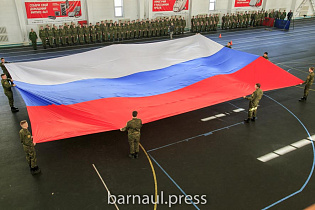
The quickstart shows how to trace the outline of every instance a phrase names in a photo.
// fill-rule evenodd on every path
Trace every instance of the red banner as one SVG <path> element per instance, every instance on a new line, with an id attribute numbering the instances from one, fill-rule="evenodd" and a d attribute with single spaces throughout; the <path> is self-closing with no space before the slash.
<path id="1" fill-rule="evenodd" d="M 265 21 L 264 19 L 263 24 L 264 26 L 273 27 L 274 25 L 274 23 L 275 19 L 273 18 L 269 18 L 265 17 Z"/>
<path id="2" fill-rule="evenodd" d="M 169 11 L 176 12 L 182 12 L 180 11 L 188 10 L 189 0 L 153 0 L 153 12 Z"/>
<path id="3" fill-rule="evenodd" d="M 235 0 L 235 7 L 258 7 L 262 5 L 262 0 Z"/>
<path id="4" fill-rule="evenodd" d="M 25 2 L 26 11 L 27 17 L 28 19 L 39 18 L 46 18 L 55 19 L 59 17 L 79 17 L 82 15 L 81 10 L 81 1 L 71 1 L 67 3 L 65 2 L 67 1 L 46 2 L 42 1 L 37 1 L 39 2 Z"/>

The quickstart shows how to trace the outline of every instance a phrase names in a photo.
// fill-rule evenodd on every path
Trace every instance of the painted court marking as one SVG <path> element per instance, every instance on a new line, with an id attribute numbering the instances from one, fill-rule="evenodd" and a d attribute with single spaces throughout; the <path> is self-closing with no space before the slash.
<path id="1" fill-rule="evenodd" d="M 286 200 L 303 191 L 306 186 L 309 182 L 309 181 L 313 174 L 315 165 L 315 147 L 314 145 L 313 138 L 315 135 L 311 136 L 308 130 L 302 122 L 295 114 L 282 104 L 277 101 L 269 96 L 267 95 L 265 95 L 265 96 L 279 105 L 289 112 L 301 125 L 304 129 L 308 135 L 311 143 L 312 144 L 313 154 L 313 161 L 311 169 L 309 174 L 305 182 L 301 188 L 300 189 L 277 201 L 262 209 L 265 210 L 269 209 L 272 207 Z"/>
<path id="2" fill-rule="evenodd" d="M 302 140 L 301 140 L 292 144 L 291 145 L 297 148 L 300 148 L 309 144 L 311 144 L 311 141 L 304 139 Z"/>
<path id="3" fill-rule="evenodd" d="M 257 159 L 263 162 L 266 162 L 275 158 L 279 157 L 280 156 L 274 153 L 269 153 L 265 155 L 258 158 Z"/>
<path id="4" fill-rule="evenodd" d="M 181 189 L 183 188 L 180 188 L 180 187 L 172 178 L 160 165 L 152 156 L 152 155 L 149 154 L 149 155 L 151 158 L 156 164 L 164 173 L 173 183 L 185 196 L 187 198 L 188 198 L 187 194 Z M 190 199 L 187 200 L 191 200 L 190 201 L 196 209 L 200 210 L 196 204 Z"/>
<path id="5" fill-rule="evenodd" d="M 292 151 L 296 150 L 296 148 L 292 146 L 288 145 L 290 146 L 286 146 L 280 149 L 274 151 L 274 153 L 278 154 L 279 155 L 283 155 Z"/>
<path id="6" fill-rule="evenodd" d="M 109 190 L 103 179 L 97 169 L 95 165 L 93 163 L 92 166 L 93 166 L 95 170 L 102 182 L 104 186 L 111 198 L 117 210 L 119 210 L 119 209 L 116 203 L 111 196 L 112 195 Z"/>
<path id="7" fill-rule="evenodd" d="M 229 112 L 221 113 L 216 115 L 201 119 L 201 121 L 205 122 L 208 121 L 223 117 L 227 116 L 228 115 L 229 115 L 234 112 L 234 113 L 238 113 L 245 110 L 246 109 L 240 108 L 236 109 L 231 112 Z"/>
<path id="8" fill-rule="evenodd" d="M 153 151 L 154 151 L 164 148 L 177 144 L 184 142 L 188 142 L 190 140 L 195 139 L 199 137 L 212 135 L 213 133 L 221 130 L 228 129 L 235 126 L 240 125 L 245 123 L 243 121 L 229 126 L 228 126 L 214 130 L 207 133 L 202 134 L 192 137 L 182 140 L 169 144 L 159 147 L 146 151 L 149 153 Z"/>
<path id="9" fill-rule="evenodd" d="M 140 143 L 139 145 L 147 157 L 148 160 L 152 170 L 154 180 L 155 188 L 155 195 L 154 210 L 158 209 L 157 208 L 157 195 L 158 191 L 157 184 L 156 174 L 152 163 L 150 158 L 148 154 L 144 148 Z M 111 195 L 111 194 L 108 188 L 100 174 L 97 169 L 95 165 L 93 163 L 92 166 L 93 166 L 95 170 L 102 182 L 109 195 Z M 119 209 L 116 203 L 111 196 L 112 201 L 115 205 L 116 209 L 119 210 Z"/>
<path id="10" fill-rule="evenodd" d="M 157 185 L 157 180 L 155 170 L 151 160 L 148 154 L 144 148 L 140 143 L 139 145 L 145 154 L 150 164 L 152 170 L 155 186 L 155 197 L 154 210 L 158 209 L 157 208 L 157 202 L 158 204 L 157 197 L 158 190 Z"/>
<path id="11" fill-rule="evenodd" d="M 267 162 L 271 160 L 281 156 L 298 149 L 303 147 L 309 144 L 312 144 L 312 142 L 311 140 L 303 139 L 301 140 L 300 140 L 287 146 L 283 147 L 265 155 L 258 158 L 257 159 L 262 162 Z M 313 134 L 312 139 L 314 139 L 315 135 L 314 136 Z"/>

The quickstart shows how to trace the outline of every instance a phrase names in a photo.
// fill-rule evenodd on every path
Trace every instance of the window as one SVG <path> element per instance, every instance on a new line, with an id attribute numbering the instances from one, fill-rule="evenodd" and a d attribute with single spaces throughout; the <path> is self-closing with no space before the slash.
<path id="1" fill-rule="evenodd" d="M 122 17 L 123 15 L 123 0 L 114 0 L 115 12 L 115 17 Z"/>
<path id="2" fill-rule="evenodd" d="M 216 0 L 210 0 L 209 6 L 209 10 L 212 11 L 216 10 L 215 9 L 215 6 Z"/>

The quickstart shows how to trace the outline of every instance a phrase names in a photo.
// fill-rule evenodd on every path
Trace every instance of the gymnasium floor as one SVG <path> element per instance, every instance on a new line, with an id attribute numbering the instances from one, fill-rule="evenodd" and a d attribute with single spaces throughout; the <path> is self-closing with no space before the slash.
<path id="1" fill-rule="evenodd" d="M 38 176 L 31 176 L 18 135 L 20 120 L 28 119 L 25 105 L 19 93 L 14 90 L 15 104 L 21 111 L 13 115 L 9 109 L 7 99 L 4 94 L 0 93 L 1 132 L 0 161 L 0 209 L 9 209 L 117 209 L 114 205 L 108 204 L 108 193 L 101 179 L 113 195 L 156 195 L 154 174 L 156 175 L 157 193 L 163 192 L 166 200 L 168 195 L 206 195 L 207 204 L 173 204 L 172 209 L 254 210 L 259 209 L 303 209 L 315 203 L 315 179 L 312 175 L 314 165 L 314 143 L 305 139 L 315 134 L 315 85 L 306 103 L 297 102 L 303 93 L 302 85 L 283 89 L 265 92 L 258 111 L 258 119 L 255 123 L 243 124 L 247 114 L 248 101 L 241 98 L 143 125 L 141 143 L 147 152 L 149 157 L 141 150 L 139 160 L 128 159 L 128 149 L 127 134 L 119 131 L 106 132 L 36 145 L 38 164 L 43 172 Z M 308 66 L 315 66 L 315 19 L 295 20 L 295 27 L 287 31 L 276 29 L 269 31 L 262 28 L 222 31 L 204 35 L 224 45 L 232 39 L 233 49 L 261 55 L 267 50 L 271 61 L 292 74 L 304 80 L 308 74 Z M 29 47 L 4 48 L 0 50 L 0 56 L 11 62 L 38 60 L 68 55 L 86 51 L 104 46 L 104 44 L 95 44 L 82 47 L 55 48 L 45 50 L 40 46 L 36 52 Z M 118 205 L 118 209 L 154 209 L 154 205 Z M 169 204 L 159 204 L 156 209 L 169 209 Z M 220 114 L 226 115 L 214 119 L 208 118 Z M 148 39 L 144 42 L 160 41 L 160 40 Z M 152 161 L 154 173 L 148 160 Z M 267 159 L 257 160 L 263 156 Z M 221 32 L 222 38 L 217 38 Z"/>

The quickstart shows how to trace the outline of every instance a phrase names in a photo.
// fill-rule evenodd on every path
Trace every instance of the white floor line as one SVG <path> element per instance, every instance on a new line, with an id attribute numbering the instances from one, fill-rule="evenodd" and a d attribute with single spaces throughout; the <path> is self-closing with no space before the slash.
<path id="1" fill-rule="evenodd" d="M 294 150 L 296 150 L 296 148 L 292 146 L 288 145 L 290 146 L 286 146 L 280 149 L 274 151 L 274 153 L 281 155 L 283 155 L 290 152 Z"/>
<path id="2" fill-rule="evenodd" d="M 226 116 L 225 114 L 218 114 L 214 116 L 218 118 Z"/>
<path id="3" fill-rule="evenodd" d="M 200 120 L 204 122 L 206 121 L 209 121 L 217 118 L 214 116 L 213 116 L 206 118 Z"/>
<path id="4" fill-rule="evenodd" d="M 304 139 L 302 140 L 301 140 L 292 144 L 291 145 L 297 148 L 300 148 L 309 144 L 311 144 L 311 141 L 309 140 Z"/>
<path id="5" fill-rule="evenodd" d="M 111 195 L 111 194 L 108 188 L 100 174 L 94 164 L 91 165 L 93 166 L 95 170 L 102 182 L 104 186 L 107 191 L 109 196 Z M 116 203 L 113 199 L 111 196 L 111 198 L 117 210 L 119 210 L 119 209 Z"/>
<path id="6" fill-rule="evenodd" d="M 236 113 L 246 110 L 242 108 L 240 108 L 238 109 L 233 110 L 233 112 L 237 112 Z"/>
<path id="7" fill-rule="evenodd" d="M 263 162 L 266 162 L 275 158 L 279 157 L 280 156 L 274 153 L 270 153 L 268 154 L 267 154 L 258 158 L 257 159 Z"/>
<path id="8" fill-rule="evenodd" d="M 303 139 L 289 145 L 281 148 L 265 155 L 258 158 L 257 159 L 263 162 L 266 162 L 273 159 L 285 154 L 289 153 L 290 152 L 303 147 L 312 143 L 309 139 L 311 138 L 309 137 L 305 138 L 307 139 Z M 315 135 L 311 136 L 312 140 L 314 141 L 315 137 Z"/>
<path id="9" fill-rule="evenodd" d="M 315 141 L 315 135 L 312 135 L 311 138 L 311 140 L 309 136 L 307 139 L 314 141 Z"/>

